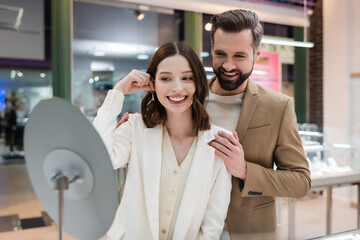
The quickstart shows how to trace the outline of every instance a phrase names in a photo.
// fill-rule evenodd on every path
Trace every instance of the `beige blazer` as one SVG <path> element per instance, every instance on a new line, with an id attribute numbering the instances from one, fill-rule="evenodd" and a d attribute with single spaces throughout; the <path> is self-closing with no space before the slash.
<path id="1" fill-rule="evenodd" d="M 297 124 L 293 101 L 290 97 L 265 88 L 249 80 L 244 95 L 240 114 L 236 129 L 241 143 L 243 147 L 247 164 L 247 178 L 242 190 L 240 186 L 240 180 L 233 177 L 232 181 L 233 185 L 227 220 L 228 228 L 232 239 L 276 239 L 276 214 L 274 197 L 291 197 L 300 198 L 307 194 L 311 186 L 310 174 L 300 138 L 298 133 Z M 275 163 L 277 170 L 272 170 Z M 208 113 L 212 115 L 217 113 Z"/>
<path id="2" fill-rule="evenodd" d="M 116 90 L 110 90 L 94 121 L 94 125 L 104 141 L 110 155 L 114 169 L 128 165 L 128 172 L 124 192 L 113 223 L 107 234 L 110 239 L 127 239 L 134 240 L 159 239 L 159 201 L 161 162 L 162 126 L 147 128 L 144 124 L 140 114 L 132 114 L 128 121 L 114 131 L 117 116 L 121 111 L 124 95 Z M 203 239 L 218 239 L 223 228 L 231 193 L 231 176 L 227 171 L 223 161 L 214 155 L 214 149 L 208 145 L 220 128 L 213 125 L 210 131 L 199 131 L 197 147 L 183 195 L 174 231 L 174 240 Z"/>

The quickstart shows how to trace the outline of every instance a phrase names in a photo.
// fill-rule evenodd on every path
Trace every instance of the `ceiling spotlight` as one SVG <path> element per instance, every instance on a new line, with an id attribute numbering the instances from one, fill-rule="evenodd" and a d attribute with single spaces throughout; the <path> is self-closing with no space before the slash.
<path id="1" fill-rule="evenodd" d="M 93 55 L 99 57 L 106 56 L 106 53 L 104 51 L 100 51 L 96 50 L 97 51 L 94 51 Z"/>
<path id="2" fill-rule="evenodd" d="M 137 59 L 141 60 L 145 60 L 149 59 L 149 55 L 145 54 L 138 54 L 137 57 Z"/>
<path id="3" fill-rule="evenodd" d="M 141 11 L 137 9 L 136 11 L 135 9 L 135 14 L 138 20 L 139 21 L 143 20 L 145 18 L 145 14 L 141 12 L 139 12 Z"/>
<path id="4" fill-rule="evenodd" d="M 211 31 L 212 28 L 212 24 L 208 22 L 208 23 L 205 24 L 205 30 L 207 31 Z"/>
<path id="5" fill-rule="evenodd" d="M 10 74 L 10 78 L 13 79 L 16 77 L 17 73 L 17 71 L 15 70 L 11 70 Z"/>
<path id="6" fill-rule="evenodd" d="M 209 57 L 210 56 L 209 52 L 200 52 L 200 56 L 203 57 Z"/>

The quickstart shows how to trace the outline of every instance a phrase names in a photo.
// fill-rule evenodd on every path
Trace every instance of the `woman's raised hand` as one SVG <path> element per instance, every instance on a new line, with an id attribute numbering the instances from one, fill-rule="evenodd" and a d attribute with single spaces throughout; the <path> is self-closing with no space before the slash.
<path id="1" fill-rule="evenodd" d="M 151 77 L 150 74 L 133 69 L 129 74 L 117 83 L 114 87 L 114 89 L 116 89 L 120 91 L 125 94 L 129 94 L 139 90 L 145 90 L 150 91 L 154 90 L 153 84 L 150 80 Z"/>

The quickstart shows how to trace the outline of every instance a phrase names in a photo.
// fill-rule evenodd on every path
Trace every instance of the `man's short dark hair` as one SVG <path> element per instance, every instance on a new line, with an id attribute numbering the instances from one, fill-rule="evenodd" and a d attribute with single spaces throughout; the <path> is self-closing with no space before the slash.
<path id="1" fill-rule="evenodd" d="M 214 35 L 217 29 L 221 29 L 226 32 L 236 33 L 241 31 L 245 29 L 251 29 L 253 37 L 253 52 L 255 53 L 260 46 L 263 33 L 263 28 L 260 22 L 257 14 L 251 11 L 246 10 L 242 9 L 238 9 L 234 10 L 230 10 L 219 14 L 214 15 L 211 19 L 212 28 L 211 31 L 211 45 L 214 46 Z"/>

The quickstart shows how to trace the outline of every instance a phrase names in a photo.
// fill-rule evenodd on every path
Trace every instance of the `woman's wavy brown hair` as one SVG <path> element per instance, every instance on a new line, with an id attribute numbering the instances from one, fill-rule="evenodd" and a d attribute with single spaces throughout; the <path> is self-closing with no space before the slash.
<path id="1" fill-rule="evenodd" d="M 151 75 L 151 81 L 155 84 L 155 79 L 159 63 L 169 56 L 180 55 L 185 57 L 189 63 L 193 74 L 193 78 L 196 88 L 193 99 L 192 112 L 193 130 L 197 132 L 210 129 L 210 123 L 209 116 L 206 111 L 204 105 L 208 92 L 208 85 L 204 68 L 199 58 L 189 45 L 183 42 L 174 42 L 170 43 L 167 43 L 163 45 L 157 50 L 148 67 L 147 73 Z M 152 128 L 159 124 L 165 124 L 167 118 L 165 109 L 158 100 L 155 91 L 154 94 L 155 100 L 151 102 L 152 96 L 149 91 L 142 100 L 141 109 L 142 118 L 147 127 Z"/>

